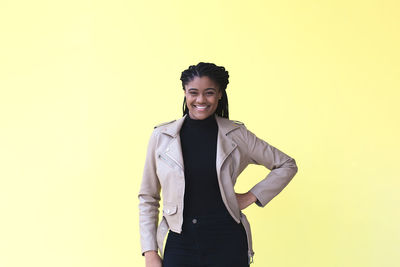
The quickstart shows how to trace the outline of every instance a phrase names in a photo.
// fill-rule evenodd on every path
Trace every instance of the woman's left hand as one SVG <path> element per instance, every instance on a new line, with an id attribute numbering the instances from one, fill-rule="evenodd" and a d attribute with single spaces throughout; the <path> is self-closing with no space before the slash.
<path id="1" fill-rule="evenodd" d="M 240 193 L 236 193 L 236 195 L 239 205 L 240 210 L 242 210 L 246 208 L 253 203 L 257 201 L 257 199 L 255 195 L 249 191 L 249 192 L 241 194 Z"/>

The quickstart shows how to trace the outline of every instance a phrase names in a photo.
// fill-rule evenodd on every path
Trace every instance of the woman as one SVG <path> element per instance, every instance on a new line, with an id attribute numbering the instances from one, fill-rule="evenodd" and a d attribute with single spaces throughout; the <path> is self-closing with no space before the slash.
<path id="1" fill-rule="evenodd" d="M 183 71 L 181 77 L 184 93 L 183 118 L 156 126 L 150 138 L 139 196 L 139 218 L 142 252 L 145 257 L 146 267 L 212 266 L 219 267 L 242 267 L 249 266 L 253 256 L 251 232 L 249 224 L 242 210 L 254 203 L 262 208 L 287 185 L 297 172 L 297 166 L 295 160 L 266 142 L 258 138 L 240 122 L 229 120 L 228 109 L 228 101 L 226 91 L 229 75 L 225 68 L 211 63 L 200 62 Z M 267 176 L 251 188 L 247 193 L 241 194 L 234 192 L 234 185 L 237 178 L 249 163 L 263 165 L 271 171 Z M 158 226 L 160 191 L 163 197 L 163 219 Z M 163 250 L 163 242 L 167 232 L 168 236 Z"/>

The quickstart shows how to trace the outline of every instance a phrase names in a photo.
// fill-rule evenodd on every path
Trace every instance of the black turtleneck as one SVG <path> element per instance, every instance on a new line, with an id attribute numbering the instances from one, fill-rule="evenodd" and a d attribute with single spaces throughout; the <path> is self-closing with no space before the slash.
<path id="1" fill-rule="evenodd" d="M 184 216 L 199 216 L 216 213 L 227 212 L 222 200 L 217 178 L 216 165 L 216 155 L 218 127 L 214 114 L 202 120 L 191 119 L 189 115 L 186 115 L 184 122 L 180 131 L 180 135 L 184 162 L 185 184 L 184 209 Z"/>

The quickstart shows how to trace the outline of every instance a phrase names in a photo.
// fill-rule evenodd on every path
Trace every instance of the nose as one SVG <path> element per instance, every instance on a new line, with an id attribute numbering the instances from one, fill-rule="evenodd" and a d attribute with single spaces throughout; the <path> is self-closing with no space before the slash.
<path id="1" fill-rule="evenodd" d="M 205 101 L 205 96 L 204 98 L 203 94 L 199 94 L 197 98 L 197 102 L 200 103 L 204 103 Z"/>

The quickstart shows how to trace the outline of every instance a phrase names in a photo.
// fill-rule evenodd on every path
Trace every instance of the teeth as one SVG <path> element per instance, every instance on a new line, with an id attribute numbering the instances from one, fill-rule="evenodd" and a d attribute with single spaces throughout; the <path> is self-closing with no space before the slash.
<path id="1" fill-rule="evenodd" d="M 195 106 L 196 108 L 200 109 L 204 109 L 208 106 Z"/>

